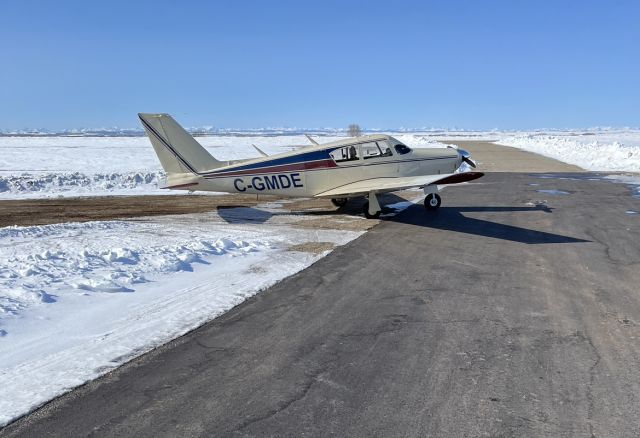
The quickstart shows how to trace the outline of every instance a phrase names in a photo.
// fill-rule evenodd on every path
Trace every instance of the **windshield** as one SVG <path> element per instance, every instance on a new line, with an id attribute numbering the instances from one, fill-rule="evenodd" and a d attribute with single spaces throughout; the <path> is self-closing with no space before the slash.
<path id="1" fill-rule="evenodd" d="M 411 149 L 407 146 L 403 144 L 396 144 L 395 147 L 396 152 L 401 155 L 407 154 L 407 153 L 411 152 Z"/>

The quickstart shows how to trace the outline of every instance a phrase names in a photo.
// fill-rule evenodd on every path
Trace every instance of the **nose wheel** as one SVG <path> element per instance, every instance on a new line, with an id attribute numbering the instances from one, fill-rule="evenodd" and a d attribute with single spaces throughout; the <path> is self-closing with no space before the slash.
<path id="1" fill-rule="evenodd" d="M 424 204 L 424 205 L 427 210 L 435 210 L 439 208 L 441 204 L 441 197 L 436 193 L 430 193 L 425 197 Z"/>

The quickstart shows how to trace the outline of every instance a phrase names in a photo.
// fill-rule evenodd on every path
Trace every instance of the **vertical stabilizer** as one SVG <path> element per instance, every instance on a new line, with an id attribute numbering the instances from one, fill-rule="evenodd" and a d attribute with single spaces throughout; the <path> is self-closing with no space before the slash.
<path id="1" fill-rule="evenodd" d="M 189 173 L 198 174 L 224 165 L 210 154 L 186 131 L 168 114 L 151 114 L 139 113 L 138 115 L 160 161 L 163 168 L 168 175 Z"/>

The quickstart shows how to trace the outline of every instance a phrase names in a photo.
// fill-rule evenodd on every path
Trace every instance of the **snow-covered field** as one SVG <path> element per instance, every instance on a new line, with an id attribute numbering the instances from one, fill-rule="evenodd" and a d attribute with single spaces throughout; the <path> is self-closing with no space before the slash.
<path id="1" fill-rule="evenodd" d="M 0 199 L 17 199 L 69 196 L 164 194 L 184 193 L 157 189 L 158 180 L 163 177 L 162 169 L 147 137 L 47 137 L 0 137 Z M 198 141 L 220 161 L 257 157 L 259 153 L 250 145 L 254 144 L 269 154 L 285 152 L 310 144 L 307 138 L 302 135 L 281 136 L 209 136 L 197 137 Z M 445 147 L 433 139 L 411 134 L 399 134 L 399 139 L 414 147 Z M 321 142 L 334 141 L 345 137 L 324 136 L 316 138 Z"/>
<path id="2" fill-rule="evenodd" d="M 0 136 L 0 199 L 15 199 L 72 196 L 156 194 L 177 193 L 157 189 L 158 180 L 164 176 L 158 161 L 146 137 L 23 136 Z M 500 144 L 522 148 L 591 170 L 609 171 L 640 172 L 640 130 L 620 130 L 558 131 L 538 132 L 499 132 L 431 131 L 412 133 L 389 133 L 412 147 L 443 147 L 442 141 L 461 140 L 496 141 Z M 221 135 L 196 137 L 218 160 L 229 160 L 256 157 L 257 153 L 251 145 L 255 144 L 270 155 L 310 145 L 305 135 L 267 135 Z M 334 135 L 315 136 L 322 143 L 344 138 Z"/>
<path id="3" fill-rule="evenodd" d="M 616 171 L 640 173 L 640 130 L 594 130 L 592 131 L 577 131 L 546 133 L 519 133 L 512 135 L 502 135 L 498 143 L 523 149 L 543 155 L 593 171 Z"/>
<path id="4" fill-rule="evenodd" d="M 192 329 L 217 316 L 263 289 L 288 276 L 303 269 L 329 252 L 330 244 L 341 245 L 361 235 L 359 231 L 326 230 L 296 227 L 290 224 L 310 216 L 292 216 L 278 205 L 271 204 L 255 209 L 224 210 L 224 218 L 215 213 L 146 218 L 136 220 L 75 223 L 25 227 L 8 227 L 0 229 L 0 404 L 0 426 L 58 395 Z M 326 241 L 327 250 L 318 254 L 290 250 L 291 245 Z M 258 214 L 262 224 L 246 223 L 246 219 Z M 359 218 L 337 217 L 340 221 L 365 220 Z"/>
<path id="5" fill-rule="evenodd" d="M 170 192 L 157 189 L 158 180 L 164 176 L 162 169 L 147 137 L 0 137 L 0 197 L 14 199 L 41 197 L 144 194 L 165 194 Z M 270 154 L 292 150 L 295 144 L 304 144 L 299 137 L 288 136 L 272 138 L 262 137 L 198 137 L 199 141 L 218 159 L 227 160 L 252 157 L 258 155 L 251 145 L 255 144 Z"/>

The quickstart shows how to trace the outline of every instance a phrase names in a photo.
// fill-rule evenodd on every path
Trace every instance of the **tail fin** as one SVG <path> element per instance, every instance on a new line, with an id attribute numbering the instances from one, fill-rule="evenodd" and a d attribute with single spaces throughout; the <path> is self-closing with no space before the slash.
<path id="1" fill-rule="evenodd" d="M 222 166 L 223 164 L 212 156 L 187 132 L 168 114 L 151 114 L 139 113 L 138 115 L 165 172 L 169 175 L 191 173 L 196 174 Z"/>

